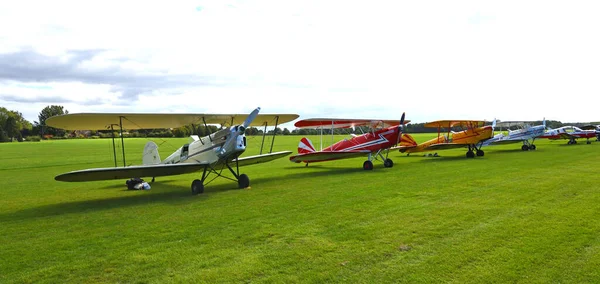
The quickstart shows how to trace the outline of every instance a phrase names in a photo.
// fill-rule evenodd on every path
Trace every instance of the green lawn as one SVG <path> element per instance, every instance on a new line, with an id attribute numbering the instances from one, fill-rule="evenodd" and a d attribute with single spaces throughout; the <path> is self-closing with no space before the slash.
<path id="1" fill-rule="evenodd" d="M 150 191 L 127 191 L 124 180 L 78 183 L 55 182 L 53 176 L 67 171 L 114 165 L 110 139 L 0 143 L 0 283 L 123 282 L 342 282 L 346 283 L 415 282 L 469 282 L 600 283 L 600 199 L 598 183 L 600 164 L 600 143 L 569 145 L 564 141 L 538 140 L 536 151 L 521 152 L 519 144 L 485 147 L 485 157 L 466 159 L 464 149 L 439 151 L 440 157 L 406 156 L 397 152 L 389 153 L 395 165 L 388 169 L 376 161 L 374 171 L 362 171 L 363 157 L 310 165 L 290 163 L 287 158 L 241 169 L 251 178 L 251 188 L 239 190 L 233 181 L 218 179 L 207 185 L 204 195 L 191 196 L 190 183 L 198 174 L 157 178 Z M 142 148 L 147 139 L 126 139 L 127 164 L 140 164 Z M 273 150 L 296 150 L 300 136 L 277 136 Z M 163 159 L 187 140 L 183 139 L 156 139 Z M 261 137 L 248 137 L 251 147 L 245 155 L 258 154 Z M 430 134 L 415 134 L 416 141 L 425 141 Z M 320 148 L 320 137 L 311 137 L 315 147 Z M 331 137 L 324 137 L 324 145 L 331 143 Z"/>

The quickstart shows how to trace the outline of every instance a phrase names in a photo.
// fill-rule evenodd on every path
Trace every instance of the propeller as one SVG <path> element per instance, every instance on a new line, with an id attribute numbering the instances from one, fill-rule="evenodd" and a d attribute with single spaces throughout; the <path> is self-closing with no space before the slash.
<path id="1" fill-rule="evenodd" d="M 224 156 L 231 147 L 236 140 L 238 136 L 244 133 L 246 128 L 251 124 L 258 115 L 260 111 L 260 107 L 258 107 L 252 111 L 241 125 L 235 126 L 230 127 L 230 134 L 226 141 L 220 149 L 219 152 L 219 156 Z"/>
<path id="2" fill-rule="evenodd" d="M 404 111 L 401 117 L 400 122 L 400 123 L 398 127 L 399 128 L 399 132 L 395 146 L 396 145 L 401 142 L 401 136 L 404 129 L 405 112 L 404 114 Z"/>
<path id="3" fill-rule="evenodd" d="M 544 116 L 543 121 L 543 126 L 545 130 L 546 128 L 546 121 Z"/>

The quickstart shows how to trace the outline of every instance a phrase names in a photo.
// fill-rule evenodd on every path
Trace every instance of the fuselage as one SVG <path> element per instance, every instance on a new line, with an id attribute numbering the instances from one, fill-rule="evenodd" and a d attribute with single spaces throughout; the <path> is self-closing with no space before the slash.
<path id="1" fill-rule="evenodd" d="M 463 131 L 456 132 L 452 131 L 445 133 L 438 133 L 437 137 L 427 141 L 419 144 L 415 147 L 402 149 L 401 152 L 406 153 L 422 152 L 427 151 L 432 151 L 437 149 L 428 149 L 432 145 L 448 143 L 464 145 L 466 148 L 470 145 L 475 145 L 481 141 L 489 139 L 493 134 L 493 130 L 491 126 L 481 126 L 483 127 L 471 128 L 467 129 Z"/>
<path id="2" fill-rule="evenodd" d="M 534 139 L 544 134 L 545 128 L 543 125 L 528 127 L 515 130 L 509 130 L 507 136 L 502 133 L 498 134 L 483 143 L 483 146 L 490 145 L 497 142 L 510 141 L 520 141 Z"/>
<path id="3" fill-rule="evenodd" d="M 580 138 L 592 138 L 596 136 L 596 132 L 593 130 L 583 130 L 577 127 L 573 126 L 564 126 L 559 128 L 550 130 L 546 132 L 538 138 L 545 138 L 553 140 L 560 139 L 570 139 L 571 137 Z"/>
<path id="4" fill-rule="evenodd" d="M 243 153 L 246 148 L 246 139 L 244 134 L 236 129 L 234 128 L 239 126 L 235 126 L 227 129 L 220 130 L 208 136 L 196 139 L 192 142 L 184 145 L 177 150 L 161 162 L 164 164 L 189 163 L 196 163 L 207 162 L 211 164 L 221 163 L 228 159 L 229 160 L 234 159 Z M 228 147 L 222 155 L 223 147 Z M 232 142 L 228 143 L 225 145 L 229 138 Z"/>
<path id="5" fill-rule="evenodd" d="M 342 140 L 322 150 L 323 152 L 330 151 L 342 151 L 363 150 L 367 150 L 371 152 L 375 152 L 379 150 L 389 148 L 393 146 L 397 143 L 398 139 L 399 130 L 398 126 L 390 126 L 392 127 L 385 128 L 372 132 L 367 133 L 347 139 Z"/>

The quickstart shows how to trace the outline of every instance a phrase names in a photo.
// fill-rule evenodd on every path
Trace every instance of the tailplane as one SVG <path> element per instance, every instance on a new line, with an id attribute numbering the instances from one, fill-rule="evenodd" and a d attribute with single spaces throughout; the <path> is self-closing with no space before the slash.
<path id="1" fill-rule="evenodd" d="M 147 142 L 144 148 L 143 155 L 143 165 L 149 165 L 160 164 L 161 160 L 158 152 L 158 148 L 157 144 L 151 141 Z"/>
<path id="2" fill-rule="evenodd" d="M 298 153 L 301 154 L 311 153 L 316 151 L 310 140 L 304 137 L 304 138 L 301 139 L 298 146 Z"/>

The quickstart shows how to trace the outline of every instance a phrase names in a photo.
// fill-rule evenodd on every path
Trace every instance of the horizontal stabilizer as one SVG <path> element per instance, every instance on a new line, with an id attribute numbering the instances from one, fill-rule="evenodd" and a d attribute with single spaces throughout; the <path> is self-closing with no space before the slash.
<path id="1" fill-rule="evenodd" d="M 152 165 L 136 166 L 107 168 L 99 168 L 74 171 L 62 174 L 55 177 L 55 180 L 69 182 L 80 182 L 119 179 L 126 179 L 136 177 L 150 177 L 167 176 L 191 173 L 204 169 L 209 163 L 185 163 L 183 164 L 166 164 Z"/>

